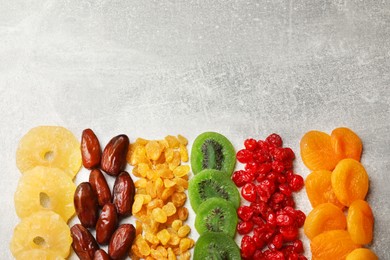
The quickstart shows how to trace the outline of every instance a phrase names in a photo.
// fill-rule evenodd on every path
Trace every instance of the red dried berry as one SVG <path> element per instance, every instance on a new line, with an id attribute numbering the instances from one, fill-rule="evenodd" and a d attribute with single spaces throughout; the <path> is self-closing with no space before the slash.
<path id="1" fill-rule="evenodd" d="M 250 207 L 245 205 L 238 207 L 237 213 L 239 218 L 244 221 L 249 221 L 251 218 L 254 212 L 254 210 Z"/>
<path id="2" fill-rule="evenodd" d="M 238 171 L 235 171 L 232 176 L 232 179 L 234 183 L 235 183 L 237 187 L 239 187 L 243 186 L 246 182 L 246 180 L 244 176 L 242 175 L 245 174 L 245 171 L 241 170 Z"/>
<path id="3" fill-rule="evenodd" d="M 241 194 L 243 198 L 250 202 L 255 202 L 257 197 L 256 186 L 252 183 L 247 183 L 242 187 L 241 192 Z"/>
<path id="4" fill-rule="evenodd" d="M 253 159 L 253 155 L 251 151 L 244 149 L 240 150 L 239 150 L 236 155 L 237 160 L 242 163 L 247 163 L 252 161 Z"/>
<path id="5" fill-rule="evenodd" d="M 253 227 L 254 227 L 254 223 L 250 221 L 242 221 L 238 223 L 237 228 L 238 233 L 242 235 L 247 234 L 252 231 Z"/>
<path id="6" fill-rule="evenodd" d="M 288 182 L 289 182 L 289 185 L 293 191 L 298 191 L 302 189 L 304 185 L 304 178 L 303 180 L 302 176 L 294 174 Z"/>
<path id="7" fill-rule="evenodd" d="M 280 235 L 281 234 L 283 237 L 284 241 L 293 241 L 297 239 L 299 234 L 298 228 L 293 226 L 283 226 L 279 228 Z"/>
<path id="8" fill-rule="evenodd" d="M 266 139 L 265 141 L 269 144 L 274 146 L 277 147 L 281 147 L 283 143 L 282 139 L 278 134 L 272 133 L 274 134 L 269 135 Z"/>
<path id="9" fill-rule="evenodd" d="M 251 139 L 247 139 L 244 141 L 244 145 L 246 149 L 252 151 L 256 149 L 257 147 L 257 141 L 255 139 L 249 138 Z"/>
<path id="10" fill-rule="evenodd" d="M 302 241 L 298 239 L 297 241 L 296 239 L 293 243 L 293 252 L 298 253 L 298 254 L 303 252 L 303 245 Z"/>
<path id="11" fill-rule="evenodd" d="M 253 237 L 247 236 L 249 235 L 244 235 L 241 241 L 241 256 L 244 258 L 249 258 L 253 256 L 256 250 L 256 246 L 252 238 Z"/>

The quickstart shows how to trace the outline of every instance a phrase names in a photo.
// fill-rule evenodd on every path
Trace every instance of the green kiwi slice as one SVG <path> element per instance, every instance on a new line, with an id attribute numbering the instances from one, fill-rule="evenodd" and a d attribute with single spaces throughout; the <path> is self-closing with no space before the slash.
<path id="1" fill-rule="evenodd" d="M 189 181 L 189 190 L 188 188 L 190 203 L 193 209 L 196 213 L 200 204 L 210 198 L 217 197 L 224 199 L 231 202 L 236 210 L 240 204 L 240 195 L 237 188 L 233 182 L 228 175 L 223 172 L 217 170 L 209 169 L 205 169 L 196 175 Z"/>
<path id="2" fill-rule="evenodd" d="M 194 141 L 191 152 L 191 165 L 193 173 L 196 174 L 204 169 L 214 169 L 218 170 L 223 171 L 230 176 L 232 175 L 235 165 L 236 160 L 234 147 L 230 141 L 224 136 L 218 133 L 214 132 L 206 132 L 199 135 Z"/>
<path id="3" fill-rule="evenodd" d="M 224 233 L 206 232 L 199 237 L 195 245 L 194 252 L 194 260 L 240 260 L 241 258 L 240 254 L 240 250 L 234 240 L 230 237 Z"/>
<path id="4" fill-rule="evenodd" d="M 238 220 L 236 210 L 232 204 L 232 203 L 221 198 L 215 197 L 209 199 L 205 201 L 199 206 L 196 217 L 195 222 L 195 227 L 200 235 L 206 232 L 223 232 L 233 238 L 234 237 Z"/>

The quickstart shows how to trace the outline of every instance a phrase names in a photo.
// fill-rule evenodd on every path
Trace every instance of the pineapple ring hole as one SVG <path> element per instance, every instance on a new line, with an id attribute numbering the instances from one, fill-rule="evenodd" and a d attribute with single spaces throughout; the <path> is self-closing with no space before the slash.
<path id="1" fill-rule="evenodd" d="M 40 205 L 45 208 L 49 208 L 50 206 L 50 198 L 46 193 L 42 192 L 39 193 Z"/>
<path id="2" fill-rule="evenodd" d="M 37 245 L 42 247 L 46 246 L 46 242 L 44 238 L 40 236 L 36 236 L 33 240 L 33 242 Z"/>
<path id="3" fill-rule="evenodd" d="M 54 158 L 54 152 L 52 151 L 47 151 L 44 155 L 44 159 L 49 162 L 53 160 Z"/>

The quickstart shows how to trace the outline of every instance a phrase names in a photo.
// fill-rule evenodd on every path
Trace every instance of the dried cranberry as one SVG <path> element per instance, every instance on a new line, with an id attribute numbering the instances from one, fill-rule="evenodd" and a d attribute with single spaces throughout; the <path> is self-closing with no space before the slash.
<path id="1" fill-rule="evenodd" d="M 250 220 L 252 216 L 254 211 L 251 207 L 243 205 L 238 208 L 237 213 L 239 218 L 244 221 L 248 221 Z"/>
<path id="2" fill-rule="evenodd" d="M 304 185 L 304 181 L 302 177 L 302 176 L 294 174 L 288 182 L 289 182 L 289 185 L 293 191 L 298 191 L 302 189 Z"/>
<path id="3" fill-rule="evenodd" d="M 302 227 L 304 224 L 306 217 L 305 213 L 300 210 L 296 210 L 295 217 L 296 223 L 298 227 Z"/>
<path id="4" fill-rule="evenodd" d="M 257 141 L 255 139 L 249 138 L 251 139 L 247 139 L 244 141 L 244 145 L 246 149 L 252 151 L 256 149 L 257 147 Z"/>
<path id="5" fill-rule="evenodd" d="M 247 234 L 252 231 L 254 225 L 253 222 L 249 221 L 243 221 L 238 223 L 237 228 L 238 233 L 242 235 Z"/>
<path id="6" fill-rule="evenodd" d="M 291 196 L 292 192 L 292 191 L 288 184 L 282 183 L 284 184 L 280 184 L 279 187 L 279 189 L 281 193 L 288 197 Z"/>
<path id="7" fill-rule="evenodd" d="M 234 183 L 235 183 L 237 187 L 239 187 L 243 186 L 246 182 L 246 180 L 244 176 L 242 175 L 245 174 L 245 171 L 241 170 L 238 171 L 235 171 L 232 176 L 232 179 Z"/>
<path id="8" fill-rule="evenodd" d="M 244 168 L 246 171 L 257 172 L 258 170 L 258 164 L 254 162 L 249 162 L 251 163 L 247 163 Z"/>
<path id="9" fill-rule="evenodd" d="M 240 150 L 239 150 L 236 155 L 237 160 L 242 163 L 247 163 L 252 161 L 253 159 L 253 155 L 251 151 L 244 149 Z"/>
<path id="10" fill-rule="evenodd" d="M 293 243 L 293 252 L 298 253 L 302 253 L 303 251 L 303 245 L 302 241 L 298 239 L 299 240 L 295 240 Z"/>
<path id="11" fill-rule="evenodd" d="M 284 254 L 280 251 L 270 251 L 264 254 L 266 254 L 266 259 L 273 260 L 283 260 L 285 259 Z"/>
<path id="12" fill-rule="evenodd" d="M 297 239 L 299 234 L 298 228 L 297 228 L 293 226 L 283 226 L 279 228 L 279 231 L 285 241 L 293 241 Z"/>
<path id="13" fill-rule="evenodd" d="M 283 244 L 283 236 L 280 234 L 278 234 L 274 236 L 270 244 L 269 243 L 269 247 L 271 250 L 278 249 L 282 248 Z"/>
<path id="14" fill-rule="evenodd" d="M 253 237 L 247 236 L 249 235 L 244 235 L 241 241 L 241 256 L 244 258 L 249 258 L 254 255 L 254 254 L 256 250 L 256 246 L 252 238 Z"/>
<path id="15" fill-rule="evenodd" d="M 278 134 L 272 133 L 274 134 L 269 135 L 266 139 L 265 141 L 269 144 L 274 146 L 277 147 L 281 147 L 283 143 L 282 139 Z"/>
<path id="16" fill-rule="evenodd" d="M 252 259 L 255 260 L 264 260 L 264 256 L 261 250 L 256 250 L 254 254 Z M 262 246 L 260 247 L 256 247 L 258 248 L 262 248 Z"/>
<path id="17" fill-rule="evenodd" d="M 269 150 L 269 143 L 265 142 L 267 141 L 262 140 L 258 140 L 257 145 L 257 146 L 260 150 L 264 152 L 268 152 Z"/>
<path id="18" fill-rule="evenodd" d="M 284 151 L 286 155 L 287 159 L 292 160 L 296 159 L 295 158 L 295 154 L 291 148 L 287 147 L 283 149 L 285 150 Z"/>
<path id="19" fill-rule="evenodd" d="M 265 154 L 265 153 L 261 151 L 258 151 L 253 154 L 253 160 L 257 163 L 259 164 L 264 163 L 268 161 L 269 161 L 270 158 L 268 154 Z"/>
<path id="20" fill-rule="evenodd" d="M 250 202 L 255 202 L 257 197 L 256 186 L 252 183 L 247 183 L 242 187 L 241 192 L 241 194 L 243 198 Z"/>
<path id="21" fill-rule="evenodd" d="M 277 215 L 276 218 L 276 224 L 279 226 L 289 226 L 293 225 L 294 221 L 294 218 L 286 214 L 280 214 L 282 215 Z"/>
<path id="22" fill-rule="evenodd" d="M 268 225 L 272 226 L 276 226 L 276 214 L 272 212 L 268 214 L 266 221 Z"/>
<path id="23" fill-rule="evenodd" d="M 266 217 L 268 214 L 269 210 L 270 210 L 268 206 L 265 202 L 259 201 L 260 202 L 251 203 L 250 206 L 254 211 L 256 214 L 260 214 L 264 217 Z"/>
<path id="24" fill-rule="evenodd" d="M 272 169 L 272 167 L 271 163 L 264 163 L 260 165 L 257 168 L 258 174 L 265 174 L 269 173 Z"/>

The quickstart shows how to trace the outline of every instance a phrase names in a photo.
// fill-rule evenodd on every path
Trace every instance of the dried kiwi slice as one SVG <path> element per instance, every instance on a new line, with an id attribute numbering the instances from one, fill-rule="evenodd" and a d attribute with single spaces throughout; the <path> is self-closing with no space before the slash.
<path id="1" fill-rule="evenodd" d="M 233 146 L 231 142 L 224 136 L 218 133 L 214 132 L 206 132 L 199 135 L 195 140 L 192 147 L 191 154 L 191 165 L 193 173 L 196 174 L 204 169 L 214 169 L 226 172 L 230 176 L 232 175 L 235 165 L 236 160 L 235 155 L 235 151 Z"/>
<path id="2" fill-rule="evenodd" d="M 239 249 L 237 245 L 232 238 L 223 233 L 207 232 L 199 237 L 195 245 L 194 254 L 194 260 L 240 260 L 241 258 Z"/>
<path id="3" fill-rule="evenodd" d="M 216 198 L 211 198 L 205 201 L 199 206 L 196 217 L 195 222 L 195 227 L 200 235 L 206 232 L 223 232 L 233 238 L 234 237 L 238 220 L 236 210 L 232 204 L 232 203 L 221 198 L 215 197 Z"/>
<path id="4" fill-rule="evenodd" d="M 189 195 L 190 203 L 194 211 L 197 212 L 199 205 L 208 199 L 215 197 L 219 197 L 226 200 L 231 202 L 236 209 L 239 207 L 240 201 L 240 195 L 234 183 L 226 173 L 217 170 L 209 169 L 205 169 L 193 177 L 189 183 Z"/>

